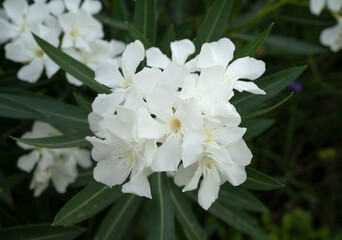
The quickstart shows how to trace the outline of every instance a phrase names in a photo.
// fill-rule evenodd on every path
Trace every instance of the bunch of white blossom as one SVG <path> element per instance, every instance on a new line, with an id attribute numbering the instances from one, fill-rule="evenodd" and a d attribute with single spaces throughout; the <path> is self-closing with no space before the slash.
<path id="1" fill-rule="evenodd" d="M 325 46 L 330 47 L 331 51 L 336 52 L 342 49 L 342 11 L 342 0 L 310 0 L 310 9 L 313 14 L 317 16 L 321 13 L 325 6 L 327 6 L 330 11 L 331 11 L 337 22 L 337 24 L 336 25 L 325 29 L 321 32 L 320 39 L 321 44 Z"/>
<path id="2" fill-rule="evenodd" d="M 5 54 L 7 59 L 24 64 L 18 73 L 18 79 L 32 83 L 37 82 L 45 69 L 47 77 L 50 78 L 57 72 L 59 68 L 41 49 L 35 41 L 31 33 L 33 33 L 47 41 L 56 47 L 60 47 L 64 52 L 82 62 L 94 70 L 98 65 L 102 61 L 109 58 L 117 58 L 122 52 L 125 46 L 122 42 L 113 40 L 109 42 L 103 40 L 104 34 L 102 24 L 92 16 L 101 10 L 102 6 L 100 0 L 35 0 L 30 6 L 26 0 L 5 0 L 3 4 L 4 9 L 0 9 L 0 43 L 4 43 L 9 42 L 5 46 Z M 67 80 L 71 83 L 78 86 L 82 85 L 81 82 L 67 74 Z"/>
<path id="3" fill-rule="evenodd" d="M 37 197 L 48 187 L 50 180 L 51 180 L 55 188 L 58 193 L 65 193 L 68 185 L 74 182 L 78 174 L 77 165 L 81 166 L 83 168 L 89 168 L 91 165 L 90 151 L 78 148 L 56 149 L 51 149 L 35 147 L 19 142 L 16 144 L 23 149 L 28 150 L 33 150 L 29 153 L 18 158 L 17 167 L 24 171 L 29 172 L 33 171 L 33 177 L 29 188 L 34 190 L 34 196 Z M 38 138 L 56 136 L 62 135 L 61 133 L 50 125 L 43 122 L 37 121 L 33 123 L 32 131 L 25 133 L 21 138 Z"/>
<path id="4" fill-rule="evenodd" d="M 223 38 L 218 41 L 204 44 L 198 56 L 188 59 L 195 51 L 195 45 L 189 40 L 185 39 L 171 43 L 172 58 L 170 59 L 157 48 L 150 48 L 146 52 L 141 42 L 137 40 L 127 46 L 122 55 L 120 69 L 116 61 L 110 59 L 100 64 L 95 73 L 95 80 L 110 88 L 112 93 L 98 95 L 92 104 L 93 111 L 88 116 L 90 127 L 95 135 L 86 139 L 93 144 L 92 157 L 97 163 L 94 172 L 94 179 L 109 186 L 120 185 L 130 178 L 122 187 L 122 191 L 152 198 L 148 176 L 154 172 L 173 172 L 174 182 L 179 186 L 184 186 L 183 191 L 188 191 L 196 189 L 201 178 L 202 179 L 198 194 L 198 202 L 204 209 L 208 209 L 218 196 L 220 185 L 227 181 L 236 187 L 246 180 L 245 166 L 251 163 L 252 154 L 242 138 L 247 129 L 239 127 L 242 118 L 230 102 L 235 90 L 246 91 L 256 94 L 266 94 L 253 81 L 261 76 L 265 70 L 265 63 L 250 57 L 233 60 L 235 46 L 229 39 Z M 146 56 L 147 67 L 139 67 Z"/>

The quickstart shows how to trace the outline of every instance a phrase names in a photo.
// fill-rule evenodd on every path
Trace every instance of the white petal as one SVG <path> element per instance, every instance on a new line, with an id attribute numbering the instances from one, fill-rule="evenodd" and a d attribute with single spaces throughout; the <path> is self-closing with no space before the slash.
<path id="1" fill-rule="evenodd" d="M 174 181 L 177 186 L 184 186 L 188 184 L 194 175 L 197 169 L 197 164 L 194 164 L 186 168 L 183 167 L 183 164 L 181 164 L 177 170 L 174 177 Z"/>
<path id="2" fill-rule="evenodd" d="M 156 86 L 157 82 L 161 79 L 162 75 L 161 71 L 159 69 L 155 68 L 144 68 L 144 69 L 137 73 L 132 80 L 135 89 L 144 96 L 152 91 Z"/>
<path id="3" fill-rule="evenodd" d="M 5 10 L 7 15 L 12 21 L 16 23 L 17 22 L 22 21 L 24 15 L 27 11 L 28 7 L 28 4 L 26 0 L 7 0 L 3 2 L 3 6 Z"/>
<path id="4" fill-rule="evenodd" d="M 220 187 L 220 178 L 217 172 L 212 172 L 212 174 L 210 174 L 204 175 L 198 194 L 198 201 L 201 206 L 206 210 L 211 206 L 213 202 L 217 199 Z"/>
<path id="5" fill-rule="evenodd" d="M 46 19 L 49 15 L 49 11 L 45 4 L 43 3 L 37 3 L 30 5 L 27 11 L 26 17 L 26 21 L 30 22 L 31 23 L 35 23 L 40 22 Z"/>
<path id="6" fill-rule="evenodd" d="M 245 58 L 240 58 L 231 63 L 228 67 L 226 73 L 229 79 L 234 80 L 232 81 L 239 79 L 245 79 L 254 80 L 260 77 L 265 71 L 265 64 L 263 61 L 248 57 L 243 57 Z"/>
<path id="7" fill-rule="evenodd" d="M 181 102 L 180 103 L 174 115 L 177 118 L 183 123 L 181 124 L 185 124 L 187 128 L 196 129 L 202 129 L 203 121 L 202 113 L 200 107 L 198 103 L 194 98 L 190 98 Z"/>
<path id="8" fill-rule="evenodd" d="M 115 160 L 107 161 L 99 161 L 94 169 L 94 179 L 97 181 L 107 185 L 111 187 L 117 185 L 122 184 L 127 178 L 130 172 L 128 168 L 122 168 L 118 161 L 121 161 L 118 159 L 113 159 Z"/>
<path id="9" fill-rule="evenodd" d="M 86 137 L 86 141 L 87 139 L 95 148 L 101 152 L 106 153 L 111 153 L 113 149 L 113 147 L 108 141 L 104 140 L 94 137 Z"/>
<path id="10" fill-rule="evenodd" d="M 135 128 L 137 132 L 137 137 L 141 139 L 153 139 L 157 140 L 159 139 L 166 134 L 166 130 L 164 126 L 152 118 L 149 112 L 144 108 L 140 108 L 137 112 L 137 117 L 136 124 Z"/>
<path id="11" fill-rule="evenodd" d="M 218 65 L 223 67 L 226 68 L 228 64 L 233 58 L 233 54 L 235 50 L 235 46 L 230 39 L 226 38 L 223 38 L 216 42 L 206 43 L 202 45 L 201 52 L 200 52 L 198 61 L 197 66 L 201 68 L 206 68 L 216 66 Z"/>
<path id="12" fill-rule="evenodd" d="M 75 158 L 78 164 L 79 165 L 83 168 L 89 168 L 91 165 L 92 164 L 90 155 L 90 151 L 89 150 L 81 149 L 75 149 L 73 153 L 73 155 Z"/>
<path id="13" fill-rule="evenodd" d="M 57 135 L 61 135 L 61 133 L 59 131 L 49 124 L 44 122 L 39 121 L 35 121 L 32 127 L 32 131 L 34 134 L 34 138 L 39 138 L 53 136 Z"/>
<path id="14" fill-rule="evenodd" d="M 244 141 L 244 140 L 241 139 L 241 140 L 228 146 L 229 153 L 231 157 L 232 161 L 233 161 L 244 166 L 249 165 L 253 156 L 250 150 Z"/>
<path id="15" fill-rule="evenodd" d="M 199 180 L 203 173 L 200 167 L 199 168 L 197 164 L 194 165 L 197 167 L 197 168 L 193 176 L 187 184 L 183 189 L 182 191 L 184 192 L 186 191 L 190 191 L 196 189 L 198 185 Z"/>
<path id="16" fill-rule="evenodd" d="M 18 30 L 15 25 L 11 24 L 3 19 L 1 17 L 0 19 L 0 44 L 1 44 L 7 41 L 12 38 L 16 37 L 19 33 Z"/>
<path id="17" fill-rule="evenodd" d="M 193 74 L 186 76 L 184 80 L 184 84 L 182 88 L 182 90 L 180 94 L 180 98 L 186 100 L 184 99 L 195 98 L 197 94 L 196 92 L 196 88 L 198 79 L 198 75 L 194 74 Z"/>
<path id="18" fill-rule="evenodd" d="M 206 68 L 202 70 L 198 80 L 198 89 L 201 95 L 213 90 L 224 80 L 225 68 L 221 66 L 216 66 L 214 67 Z"/>
<path id="19" fill-rule="evenodd" d="M 217 104 L 216 104 L 214 108 L 215 112 L 215 117 L 221 118 L 219 119 L 226 122 L 228 127 L 234 127 L 238 126 L 241 122 L 241 118 L 239 114 L 237 112 L 234 106 L 229 103 L 221 102 Z"/>
<path id="20" fill-rule="evenodd" d="M 203 143 L 207 137 L 206 137 L 205 133 L 201 130 L 193 131 L 183 131 L 182 155 L 182 161 L 184 165 L 184 167 L 187 167 L 194 163 L 198 161 L 202 155 L 204 150 Z"/>
<path id="21" fill-rule="evenodd" d="M 216 161 L 219 166 L 225 166 L 233 163 L 230 156 L 229 152 L 225 148 L 221 147 L 213 147 L 207 146 L 206 148 L 206 152 L 208 156 L 209 156 Z"/>
<path id="22" fill-rule="evenodd" d="M 221 144 L 225 145 L 229 144 L 234 143 L 240 140 L 246 131 L 246 128 L 234 127 L 221 127 L 213 130 L 212 133 L 213 134 L 216 141 Z"/>
<path id="23" fill-rule="evenodd" d="M 233 186 L 237 186 L 241 184 L 246 181 L 247 177 L 245 169 L 245 167 L 240 165 L 236 164 L 237 165 L 225 166 L 220 169 L 224 176 Z"/>
<path id="24" fill-rule="evenodd" d="M 83 82 L 82 82 L 71 75 L 67 73 L 66 74 L 66 78 L 69 83 L 74 85 L 77 86 L 82 86 L 83 84 Z"/>
<path id="25" fill-rule="evenodd" d="M 145 197 L 152 199 L 152 198 L 149 181 L 144 173 L 142 173 L 132 181 L 132 180 L 122 186 L 122 192 L 125 193 L 130 193 Z"/>
<path id="26" fill-rule="evenodd" d="M 18 79 L 32 83 L 33 83 L 37 81 L 41 75 L 43 71 L 44 66 L 43 65 L 42 59 L 35 59 L 28 64 L 29 65 L 24 66 L 19 70 L 18 75 Z"/>
<path id="27" fill-rule="evenodd" d="M 115 111 L 117 106 L 123 101 L 123 97 L 122 93 L 113 92 L 115 93 L 107 94 L 100 94 L 95 98 L 93 103 L 92 104 L 92 108 L 94 112 L 102 116 L 110 115 L 114 114 Z"/>
<path id="28" fill-rule="evenodd" d="M 110 57 L 114 57 L 119 55 L 123 52 L 126 47 L 126 44 L 120 41 L 116 40 L 114 40 L 112 39 L 109 43 L 110 47 L 109 54 Z"/>
<path id="29" fill-rule="evenodd" d="M 49 181 L 47 181 L 43 182 L 38 184 L 40 185 L 36 186 L 35 185 L 34 192 L 34 197 L 39 197 L 42 193 L 48 186 L 49 185 Z M 31 188 L 32 185 L 31 185 L 30 184 L 30 189 L 32 189 L 34 188 Z M 32 184 L 33 181 L 33 179 L 31 183 Z"/>
<path id="30" fill-rule="evenodd" d="M 310 0 L 310 9 L 311 13 L 312 13 L 317 16 L 321 13 L 323 9 L 325 4 L 325 0 Z"/>
<path id="31" fill-rule="evenodd" d="M 82 4 L 81 8 L 87 12 L 93 15 L 94 14 L 96 14 L 100 12 L 102 8 L 101 2 L 97 0 L 84 0 Z"/>
<path id="32" fill-rule="evenodd" d="M 178 141 L 169 136 L 159 148 L 157 152 L 156 156 L 151 166 L 151 169 L 156 172 L 171 171 L 176 171 L 181 160 L 181 154 L 182 150 L 181 148 L 180 141 Z"/>
<path id="33" fill-rule="evenodd" d="M 127 78 L 132 78 L 132 77 L 135 73 L 137 68 L 142 60 L 143 60 L 145 56 L 145 52 L 143 44 L 138 40 L 135 41 L 135 42 L 128 44 L 124 52 L 123 52 L 121 60 L 123 73 L 126 79 Z"/>
<path id="34" fill-rule="evenodd" d="M 50 78 L 58 71 L 60 67 L 53 61 L 49 58 L 49 57 L 45 56 L 43 58 L 44 67 L 45 65 L 46 74 L 48 77 L 49 78 Z"/>
<path id="35" fill-rule="evenodd" d="M 166 55 L 162 53 L 160 49 L 155 47 L 153 47 L 146 50 L 146 54 L 147 64 L 148 66 L 153 67 L 164 69 L 167 67 L 170 61 L 170 60 Z"/>
<path id="36" fill-rule="evenodd" d="M 327 0 L 327 4 L 329 9 L 334 12 L 337 12 L 341 10 L 342 4 L 342 0 Z"/>
<path id="37" fill-rule="evenodd" d="M 266 92 L 258 87 L 254 82 L 238 81 L 236 81 L 234 85 L 234 89 L 236 89 L 240 92 L 245 91 L 255 94 L 264 95 L 266 94 Z"/>
<path id="38" fill-rule="evenodd" d="M 64 0 L 65 5 L 68 11 L 75 12 L 77 12 L 79 8 L 81 0 Z"/>
<path id="39" fill-rule="evenodd" d="M 40 155 L 38 151 L 34 150 L 29 153 L 20 157 L 18 160 L 17 164 L 18 168 L 19 168 L 24 171 L 28 172 L 32 171 L 32 170 L 37 162 L 38 162 Z"/>
<path id="40" fill-rule="evenodd" d="M 172 62 L 170 62 L 167 67 L 163 72 L 163 76 L 160 80 L 160 86 L 165 85 L 173 91 L 175 92 L 180 88 L 182 88 L 184 83 L 184 78 L 190 74 L 189 70 L 183 66 L 178 65 Z"/>
<path id="41" fill-rule="evenodd" d="M 108 59 L 100 64 L 98 68 L 96 69 L 95 74 L 95 80 L 102 84 L 111 88 L 116 88 L 120 87 L 120 82 L 123 82 L 124 80 L 118 68 L 116 61 L 112 59 Z"/>
<path id="42" fill-rule="evenodd" d="M 49 11 L 53 14 L 56 15 L 62 14 L 64 11 L 64 5 L 62 0 L 52 0 L 54 1 L 49 1 L 48 6 Z"/>
<path id="43" fill-rule="evenodd" d="M 52 166 L 54 162 L 54 159 L 52 150 L 46 149 L 41 149 L 41 158 L 37 165 L 39 169 L 44 169 L 48 168 Z"/>
<path id="44" fill-rule="evenodd" d="M 32 61 L 35 57 L 33 52 L 32 49 L 29 49 L 27 41 L 24 40 L 24 38 L 20 38 L 20 39 L 14 42 L 11 42 L 5 45 L 5 50 L 6 58 L 11 60 L 15 62 L 28 62 Z M 1 18 L 0 21 L 1 23 Z"/>
<path id="45" fill-rule="evenodd" d="M 95 135 L 101 138 L 105 137 L 104 136 L 104 134 L 102 130 L 99 125 L 100 121 L 104 120 L 102 119 L 104 118 L 100 115 L 94 112 L 91 112 L 88 116 L 88 120 L 90 129 Z"/>
<path id="46" fill-rule="evenodd" d="M 183 66 L 188 57 L 194 53 L 195 51 L 195 47 L 191 40 L 185 39 L 184 39 L 182 40 L 171 42 L 172 61 L 177 64 Z"/>

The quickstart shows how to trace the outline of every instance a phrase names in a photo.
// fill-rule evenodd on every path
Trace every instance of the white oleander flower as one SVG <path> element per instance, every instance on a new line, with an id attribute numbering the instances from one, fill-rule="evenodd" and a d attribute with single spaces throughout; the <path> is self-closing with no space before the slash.
<path id="1" fill-rule="evenodd" d="M 310 0 L 310 12 L 317 16 L 321 13 L 325 6 L 327 6 L 330 11 L 337 12 L 341 10 L 342 6 L 342 0 Z"/>
<path id="2" fill-rule="evenodd" d="M 31 28 L 37 24 L 42 23 L 49 15 L 49 11 L 43 3 L 36 3 L 29 6 L 26 0 L 7 0 L 3 2 L 4 11 L 6 14 L 6 16 L 0 17 L 0 44 L 12 39 L 14 40 L 27 31 L 31 31 Z"/>
<path id="3" fill-rule="evenodd" d="M 320 36 L 320 40 L 321 44 L 330 48 L 332 52 L 336 52 L 342 49 L 342 17 L 339 17 L 337 23 L 335 26 L 327 28 L 322 31 Z"/>
<path id="4" fill-rule="evenodd" d="M 246 91 L 256 94 L 265 94 L 265 92 L 259 88 L 256 84 L 250 81 L 241 81 L 240 79 L 254 80 L 260 77 L 265 71 L 265 64 L 263 61 L 259 60 L 249 57 L 245 57 L 237 59 L 231 62 L 235 48 L 234 44 L 227 38 L 223 38 L 216 42 L 206 43 L 203 44 L 199 55 L 198 60 L 197 66 L 202 69 L 212 67 L 218 66 L 222 66 L 225 70 L 224 77 L 222 81 L 228 84 L 231 89 L 235 89 L 241 92 Z"/>
<path id="5" fill-rule="evenodd" d="M 61 46 L 63 50 L 64 49 L 73 47 L 84 50 L 89 52 L 91 51 L 89 43 L 104 36 L 104 34 L 101 23 L 84 10 L 81 10 L 77 12 L 70 12 L 59 15 L 58 18 L 59 23 L 64 33 Z"/>
<path id="6" fill-rule="evenodd" d="M 45 5 L 51 14 L 57 16 L 63 13 L 65 9 L 64 5 L 62 0 L 34 0 L 35 3 L 41 3 L 45 4 Z"/>
<path id="7" fill-rule="evenodd" d="M 31 32 L 27 31 L 17 40 L 12 42 L 5 45 L 5 52 L 6 58 L 16 62 L 26 63 L 18 72 L 18 79 L 32 83 L 36 82 L 42 74 L 45 67 L 46 75 L 50 78 L 59 70 L 59 66 L 50 59 L 43 51 L 36 42 L 33 37 Z M 50 29 L 43 25 L 36 25 L 31 29 L 35 34 L 44 39 L 56 47 L 58 46 L 59 42 L 58 36 Z"/>
<path id="8" fill-rule="evenodd" d="M 50 149 L 35 147 L 25 144 L 17 142 L 18 146 L 26 150 L 33 150 L 28 154 L 24 155 L 19 158 L 17 164 L 18 168 L 29 173 L 33 170 L 33 177 L 29 188 L 34 190 L 34 196 L 37 197 L 48 187 L 50 180 L 51 180 L 57 192 L 61 193 L 65 193 L 67 187 L 70 183 L 74 182 L 78 174 L 77 169 L 77 164 L 84 168 L 89 168 L 91 165 L 90 152 L 86 150 L 77 148 L 61 149 Z M 61 133 L 50 125 L 42 122 L 37 121 L 33 124 L 32 131 L 24 134 L 21 138 L 37 138 L 55 136 L 61 135 Z"/>
<path id="9" fill-rule="evenodd" d="M 93 70 L 96 70 L 100 63 L 108 59 L 113 59 L 116 61 L 120 61 L 119 56 L 123 51 L 125 47 L 124 43 L 116 40 L 106 41 L 101 39 L 97 39 L 89 44 L 90 52 L 85 51 L 72 48 L 64 49 L 64 52 L 71 56 L 80 62 L 81 62 Z M 66 74 L 66 77 L 69 83 L 79 86 L 84 84 L 69 74 Z M 119 65 L 119 62 L 116 64 Z"/>
<path id="10" fill-rule="evenodd" d="M 83 10 L 93 15 L 98 13 L 101 11 L 102 7 L 101 1 L 97 0 L 83 0 L 81 5 L 81 0 L 63 0 L 65 5 L 65 6 L 69 12 L 73 12 L 75 13 L 81 10 Z"/>

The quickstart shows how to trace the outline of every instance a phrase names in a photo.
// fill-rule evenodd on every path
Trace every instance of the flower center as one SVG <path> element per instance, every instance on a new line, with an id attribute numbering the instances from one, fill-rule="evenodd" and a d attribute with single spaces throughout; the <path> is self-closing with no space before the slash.
<path id="1" fill-rule="evenodd" d="M 206 129 L 205 128 L 205 132 L 207 136 L 207 140 L 206 138 L 205 142 L 211 142 L 215 140 L 210 130 Z"/>
<path id="2" fill-rule="evenodd" d="M 204 158 L 201 162 L 202 169 L 203 168 L 208 170 L 212 170 L 210 169 L 214 168 L 215 164 L 214 162 L 215 162 L 212 158 L 208 157 Z"/>
<path id="3" fill-rule="evenodd" d="M 27 26 L 27 22 L 23 21 L 20 23 L 19 22 L 19 27 L 18 25 L 20 32 L 25 32 L 26 26 Z"/>
<path id="4" fill-rule="evenodd" d="M 170 126 L 170 128 L 171 132 L 178 133 L 180 130 L 181 126 L 181 122 L 180 120 L 176 118 L 172 118 L 169 124 Z"/>
<path id="5" fill-rule="evenodd" d="M 80 35 L 80 33 L 78 29 L 74 28 L 72 28 L 70 32 L 70 35 L 74 38 L 78 38 Z"/>
<path id="6" fill-rule="evenodd" d="M 35 56 L 38 58 L 42 57 L 44 53 L 41 49 L 37 49 L 35 52 Z"/>

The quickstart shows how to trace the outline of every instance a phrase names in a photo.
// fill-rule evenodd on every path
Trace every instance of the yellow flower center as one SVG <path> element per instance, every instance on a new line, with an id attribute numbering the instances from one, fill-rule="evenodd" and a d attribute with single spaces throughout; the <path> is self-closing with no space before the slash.
<path id="1" fill-rule="evenodd" d="M 170 126 L 170 128 L 171 132 L 178 133 L 180 130 L 181 126 L 181 122 L 180 120 L 176 118 L 172 118 L 169 124 Z"/>
<path id="2" fill-rule="evenodd" d="M 74 38 L 78 38 L 80 35 L 80 33 L 78 29 L 74 28 L 72 30 L 71 28 L 70 35 Z"/>
<path id="3" fill-rule="evenodd" d="M 35 56 L 38 58 L 42 57 L 44 53 L 41 49 L 37 49 L 35 52 Z"/>

